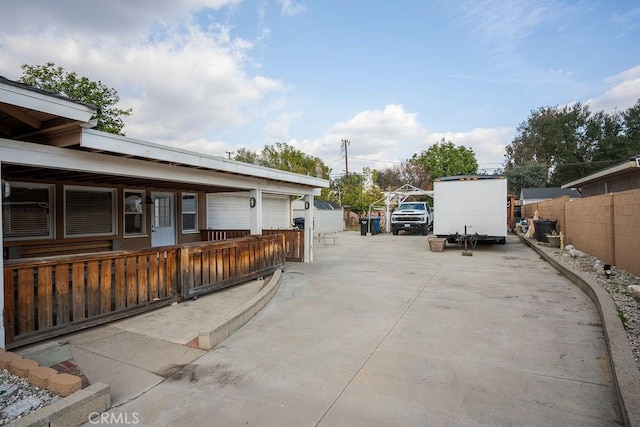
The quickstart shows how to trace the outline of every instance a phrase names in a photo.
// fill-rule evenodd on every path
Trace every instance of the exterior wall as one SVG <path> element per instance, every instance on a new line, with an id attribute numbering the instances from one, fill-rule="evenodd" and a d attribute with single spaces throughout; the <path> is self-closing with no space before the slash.
<path id="1" fill-rule="evenodd" d="M 621 192 L 640 188 L 640 173 L 630 173 L 625 176 L 612 178 L 608 178 L 604 180 L 586 184 L 581 189 L 582 197 L 587 197 L 604 194 L 608 192 Z"/>
<path id="2" fill-rule="evenodd" d="M 109 250 L 126 250 L 145 249 L 151 247 L 151 210 L 146 204 L 144 217 L 146 234 L 138 236 L 124 236 L 124 190 L 142 190 L 147 197 L 153 191 L 173 192 L 175 196 L 176 244 L 191 243 L 201 241 L 200 229 L 205 227 L 206 219 L 206 200 L 205 193 L 178 189 L 173 190 L 150 188 L 140 188 L 131 186 L 95 185 L 90 185 L 73 182 L 58 182 L 54 184 L 53 209 L 53 239 L 38 239 L 4 240 L 5 258 L 26 257 L 22 255 L 18 256 L 21 248 L 40 246 L 44 247 L 48 245 L 54 247 L 73 242 L 110 242 Z M 65 204 L 64 193 L 65 185 L 69 185 L 88 188 L 107 188 L 116 190 L 116 227 L 114 235 L 107 236 L 65 237 L 64 230 L 64 208 Z M 181 204 L 182 200 L 181 196 L 183 192 L 194 193 L 198 195 L 198 226 L 196 232 L 182 232 Z M 7 176 L 8 180 L 28 183 L 53 184 L 42 180 L 32 179 L 25 179 L 13 180 Z M 95 251 L 94 249 L 78 250 L 78 252 L 88 252 Z M 52 255 L 58 254 L 53 251 Z"/>
<path id="3" fill-rule="evenodd" d="M 572 244 L 578 249 L 626 271 L 640 276 L 640 214 L 640 189 L 636 189 L 617 193 L 613 193 L 573 200 L 557 199 L 532 205 L 523 206 L 523 216 L 531 218 L 537 208 L 540 218 L 558 220 L 558 229 L 565 234 L 565 244 Z"/>
<path id="4" fill-rule="evenodd" d="M 250 217 L 249 196 L 249 192 L 239 193 L 210 193 L 206 195 L 206 228 L 228 230 L 237 229 L 250 229 Z M 267 194 L 263 194 L 263 229 L 292 229 L 292 219 L 290 216 L 290 202 L 288 196 L 280 196 Z"/>

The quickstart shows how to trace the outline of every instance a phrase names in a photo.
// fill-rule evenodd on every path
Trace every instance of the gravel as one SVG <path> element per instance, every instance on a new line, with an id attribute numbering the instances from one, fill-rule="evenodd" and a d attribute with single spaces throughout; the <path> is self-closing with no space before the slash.
<path id="1" fill-rule="evenodd" d="M 59 397 L 45 389 L 42 389 L 31 384 L 28 379 L 13 375 L 8 371 L 3 368 L 0 372 L 0 425 L 5 425 L 30 413 L 34 412 L 43 407 L 57 401 Z"/>
<path id="2" fill-rule="evenodd" d="M 640 370 L 640 303 L 631 296 L 628 286 L 635 285 L 640 285 L 640 278 L 626 271 L 617 268 L 613 266 L 611 272 L 611 277 L 607 278 L 604 271 L 604 263 L 591 255 L 584 253 L 569 245 L 562 251 L 556 248 L 551 248 L 544 244 L 539 244 L 540 248 L 559 262 L 581 272 L 602 286 L 609 294 L 617 307 L 619 315 L 625 329 L 632 352 L 637 365 Z"/>

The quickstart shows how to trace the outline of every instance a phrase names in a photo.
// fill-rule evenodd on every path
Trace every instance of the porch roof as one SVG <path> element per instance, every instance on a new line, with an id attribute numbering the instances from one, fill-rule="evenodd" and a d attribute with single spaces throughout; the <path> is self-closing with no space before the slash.
<path id="1" fill-rule="evenodd" d="M 295 195 L 305 194 L 320 195 L 320 189 L 329 187 L 329 180 L 264 167 L 184 150 L 168 146 L 89 129 L 95 125 L 91 120 L 98 108 L 10 80 L 0 76 L 0 137 L 4 136 L 8 139 L 0 139 L 3 178 L 14 179 L 64 180 L 94 184 L 125 184 L 133 186 L 150 186 L 170 188 L 179 182 L 181 188 L 213 192 L 259 189 L 268 192 Z"/>

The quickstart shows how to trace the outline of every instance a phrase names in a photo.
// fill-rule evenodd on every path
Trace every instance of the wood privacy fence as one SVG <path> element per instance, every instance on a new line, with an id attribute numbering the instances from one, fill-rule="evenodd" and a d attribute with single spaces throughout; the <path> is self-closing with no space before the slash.
<path id="1" fill-rule="evenodd" d="M 572 244 L 578 249 L 626 271 L 640 276 L 640 207 L 640 189 L 626 191 L 582 198 L 570 201 L 567 196 L 543 202 L 523 206 L 522 214 L 526 217 L 532 217 L 537 209 L 540 218 L 545 219 L 558 220 L 557 229 L 565 234 L 565 244 Z"/>
<path id="2" fill-rule="evenodd" d="M 274 234 L 216 242 L 206 242 L 133 251 L 120 251 L 4 261 L 4 318 L 6 347 L 11 348 L 54 337 L 156 308 L 181 299 L 219 289 L 271 273 L 285 264 L 284 235 Z"/>
<path id="3" fill-rule="evenodd" d="M 278 234 L 283 234 L 285 239 L 285 245 L 286 261 L 293 262 L 304 262 L 304 230 L 262 230 L 263 235 Z M 250 230 L 244 230 L 234 229 L 224 230 L 206 229 L 201 231 L 201 237 L 203 241 L 218 241 L 233 238 L 244 237 L 250 235 Z"/>

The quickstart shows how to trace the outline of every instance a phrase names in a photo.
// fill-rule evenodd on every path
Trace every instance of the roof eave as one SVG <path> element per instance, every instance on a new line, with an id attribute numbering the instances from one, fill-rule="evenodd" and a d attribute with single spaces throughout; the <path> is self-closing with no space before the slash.
<path id="1" fill-rule="evenodd" d="M 0 101 L 4 103 L 18 107 L 25 108 L 46 113 L 80 122 L 87 122 L 96 114 L 97 108 L 62 97 L 22 85 L 3 78 L 0 81 L 0 90 L 2 94 Z"/>
<path id="2" fill-rule="evenodd" d="M 264 167 L 236 161 L 228 160 L 172 147 L 90 129 L 82 129 L 80 146 L 86 148 L 130 156 L 149 159 L 217 171 L 231 173 L 313 187 L 322 188 L 329 188 L 329 180 Z"/>
<path id="3" fill-rule="evenodd" d="M 606 169 L 600 171 L 589 175 L 580 179 L 572 181 L 568 183 L 562 185 L 561 188 L 578 188 L 583 185 L 603 178 L 607 176 L 623 172 L 628 169 L 634 167 L 638 167 L 637 161 L 634 159 Z"/>

